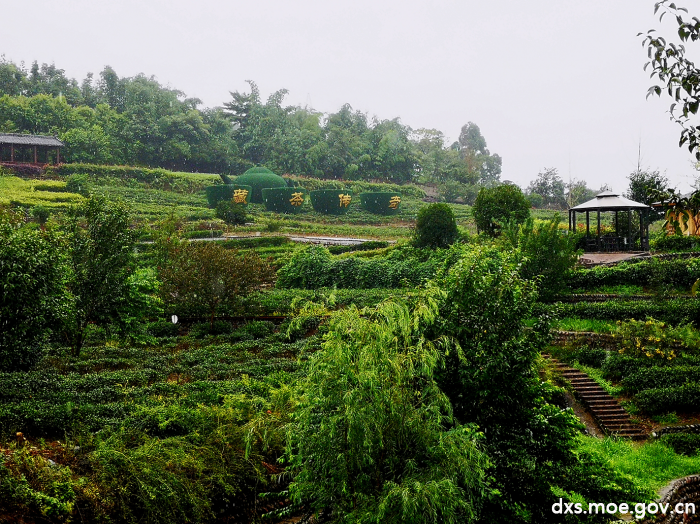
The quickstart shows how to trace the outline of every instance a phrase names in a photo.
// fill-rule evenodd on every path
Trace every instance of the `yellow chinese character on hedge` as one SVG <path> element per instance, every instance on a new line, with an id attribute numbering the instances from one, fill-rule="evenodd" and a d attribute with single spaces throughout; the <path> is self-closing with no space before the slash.
<path id="1" fill-rule="evenodd" d="M 339 195 L 340 203 L 340 207 L 346 207 L 350 204 L 351 200 L 351 195 L 349 194 L 341 194 Z"/>
<path id="2" fill-rule="evenodd" d="M 248 195 L 248 190 L 239 189 L 235 189 L 237 190 L 234 190 L 233 199 L 234 203 L 239 204 L 247 204 L 246 199 Z"/>
<path id="3" fill-rule="evenodd" d="M 397 209 L 401 201 L 401 198 L 398 196 L 392 196 L 390 200 L 389 207 L 393 209 Z"/>
<path id="4" fill-rule="evenodd" d="M 292 197 L 290 200 L 291 205 L 295 206 L 299 206 L 302 205 L 304 200 L 302 192 L 294 192 L 296 193 L 292 193 Z"/>

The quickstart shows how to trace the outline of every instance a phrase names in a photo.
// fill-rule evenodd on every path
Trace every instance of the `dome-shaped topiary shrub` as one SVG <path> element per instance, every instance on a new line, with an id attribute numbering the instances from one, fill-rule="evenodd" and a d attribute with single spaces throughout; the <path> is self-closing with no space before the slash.
<path id="1" fill-rule="evenodd" d="M 307 191 L 302 188 L 290 187 L 285 188 L 266 188 L 262 190 L 263 200 L 267 210 L 279 213 L 299 213 L 307 195 Z"/>
<path id="2" fill-rule="evenodd" d="M 271 171 L 263 167 L 256 167 L 248 170 L 236 179 L 236 184 L 242 184 L 252 186 L 252 193 L 250 201 L 254 203 L 263 203 L 263 199 L 262 190 L 266 188 L 287 187 L 285 180 Z"/>
<path id="3" fill-rule="evenodd" d="M 372 213 L 384 215 L 393 215 L 398 213 L 400 209 L 401 199 L 401 194 L 398 192 L 364 192 L 360 194 L 361 207 Z"/>
<path id="4" fill-rule="evenodd" d="M 232 201 L 237 204 L 246 205 L 251 201 L 250 196 L 252 192 L 252 187 L 248 185 L 237 184 L 229 184 L 205 187 L 205 190 L 209 206 L 215 209 L 220 201 Z"/>
<path id="5" fill-rule="evenodd" d="M 317 212 L 327 214 L 341 215 L 346 213 L 352 199 L 352 191 L 336 189 L 326 189 L 324 190 L 316 190 L 310 192 L 310 198 L 313 208 Z"/>

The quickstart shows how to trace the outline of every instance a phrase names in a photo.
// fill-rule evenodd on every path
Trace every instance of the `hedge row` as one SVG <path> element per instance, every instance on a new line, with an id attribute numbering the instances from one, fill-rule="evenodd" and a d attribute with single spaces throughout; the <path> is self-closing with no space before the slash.
<path id="1" fill-rule="evenodd" d="M 630 393 L 637 393 L 643 390 L 658 388 L 678 387 L 690 383 L 700 383 L 700 366 L 671 366 L 661 367 L 656 366 L 637 371 L 627 376 L 621 381 L 621 385 Z"/>
<path id="2" fill-rule="evenodd" d="M 414 185 L 403 185 L 384 183 L 374 183 L 353 181 L 335 180 L 328 180 L 295 176 L 284 176 L 288 184 L 295 187 L 302 187 L 308 191 L 323 189 L 346 189 L 356 194 L 364 192 L 396 192 L 406 197 L 411 197 L 420 199 L 425 198 L 426 194 L 422 189 Z"/>
<path id="3" fill-rule="evenodd" d="M 665 235 L 650 240 L 650 249 L 654 251 L 669 252 L 688 251 L 700 248 L 700 237 L 688 235 Z"/>
<path id="4" fill-rule="evenodd" d="M 632 319 L 643 320 L 649 317 L 675 325 L 680 324 L 693 323 L 698 327 L 700 320 L 700 299 L 694 298 L 678 298 L 661 301 L 652 300 L 646 301 L 638 301 L 621 299 L 604 302 L 583 302 L 573 303 L 537 304 L 535 309 L 538 314 L 547 312 L 557 314 L 561 317 L 572 317 L 614 321 Z"/>
<path id="5" fill-rule="evenodd" d="M 571 290 L 584 289 L 594 289 L 602 286 L 625 285 L 640 285 L 645 286 L 668 285 L 690 289 L 694 282 L 700 278 L 700 259 L 680 259 L 664 260 L 654 259 L 635 262 L 626 262 L 611 266 L 598 266 L 588 269 L 576 269 L 571 271 L 567 277 L 567 285 Z"/>
<path id="6" fill-rule="evenodd" d="M 334 259 L 327 249 L 317 246 L 313 246 L 302 251 L 295 253 L 290 261 L 278 271 L 277 287 L 284 289 L 294 288 L 305 289 L 313 289 L 328 287 L 363 289 L 374 288 L 398 288 L 419 285 L 434 276 L 439 263 L 436 259 L 428 259 L 424 261 L 407 256 L 399 250 L 392 251 L 389 257 L 368 259 L 357 257 Z"/>
<path id="7" fill-rule="evenodd" d="M 366 251 L 388 247 L 389 243 L 385 241 L 368 241 L 363 243 L 344 246 L 329 246 L 328 249 L 330 253 L 336 255 L 350 252 L 361 251 Z"/>
<path id="8" fill-rule="evenodd" d="M 204 187 L 209 208 L 216 208 L 219 202 L 224 201 L 230 201 L 234 199 L 234 195 L 236 191 L 245 191 L 242 195 L 242 201 L 237 201 L 236 203 L 244 205 L 248 205 L 251 201 L 252 187 L 248 185 L 232 184 L 222 184 L 218 185 Z"/>
<path id="9" fill-rule="evenodd" d="M 645 412 L 652 415 L 677 411 L 696 411 L 700 403 L 700 384 L 696 383 L 690 383 L 682 386 L 647 389 L 640 392 L 634 398 L 636 405 Z"/>
<path id="10" fill-rule="evenodd" d="M 697 455 L 700 450 L 700 434 L 684 433 L 664 434 L 659 440 L 660 442 L 673 449 L 676 453 L 691 456 Z"/>
<path id="11" fill-rule="evenodd" d="M 184 175 L 204 175 L 206 174 L 179 173 L 160 168 L 153 168 L 126 166 L 104 165 L 73 163 L 48 168 L 47 172 L 55 173 L 63 177 L 66 177 L 73 174 L 84 174 L 96 176 L 106 176 L 127 179 L 134 179 L 141 182 L 150 183 L 163 178 L 171 178 Z M 207 174 L 214 180 L 219 177 L 219 175 Z"/>
<path id="12" fill-rule="evenodd" d="M 289 238 L 285 236 L 278 236 L 266 237 L 260 236 L 262 237 L 253 237 L 230 239 L 220 242 L 219 245 L 227 249 L 247 249 L 252 248 L 275 247 L 281 246 L 290 242 Z"/>
<path id="13" fill-rule="evenodd" d="M 660 368 L 680 366 L 700 366 L 700 356 L 688 355 L 681 355 L 672 360 L 642 359 L 623 354 L 616 353 L 612 353 L 604 361 L 601 368 L 605 377 L 616 381 L 640 371 L 642 374 L 646 369 L 655 367 Z"/>
<path id="14" fill-rule="evenodd" d="M 223 230 L 195 230 L 191 231 L 186 231 L 183 236 L 188 239 L 211 238 L 220 238 L 223 234 Z"/>

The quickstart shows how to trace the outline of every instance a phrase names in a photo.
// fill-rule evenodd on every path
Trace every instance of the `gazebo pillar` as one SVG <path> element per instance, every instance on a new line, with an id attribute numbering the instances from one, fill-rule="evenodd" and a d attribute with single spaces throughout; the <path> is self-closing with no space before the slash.
<path id="1" fill-rule="evenodd" d="M 631 226 L 632 228 L 632 219 L 631 215 L 632 209 L 628 207 L 628 250 L 631 251 L 633 250 L 633 246 L 632 231 Z"/>
<path id="2" fill-rule="evenodd" d="M 600 253 L 601 249 L 601 244 L 600 240 L 601 232 L 601 218 L 600 209 L 598 209 L 597 212 L 597 248 Z"/>
<path id="3" fill-rule="evenodd" d="M 10 144 L 10 150 L 11 162 L 14 162 L 14 145 L 12 144 Z"/>
<path id="4" fill-rule="evenodd" d="M 590 220 L 589 222 L 590 217 L 589 215 L 589 211 L 586 211 L 586 237 L 588 238 L 590 234 Z"/>

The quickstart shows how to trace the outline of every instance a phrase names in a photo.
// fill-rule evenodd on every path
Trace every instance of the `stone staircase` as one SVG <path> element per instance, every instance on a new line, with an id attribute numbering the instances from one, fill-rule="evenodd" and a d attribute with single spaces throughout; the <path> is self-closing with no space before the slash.
<path id="1" fill-rule="evenodd" d="M 564 378 L 570 382 L 578 397 L 587 407 L 602 429 L 606 434 L 629 438 L 635 440 L 645 440 L 647 436 L 642 427 L 631 422 L 629 415 L 620 405 L 617 400 L 609 394 L 591 378 L 587 374 L 560 362 L 553 358 L 549 358 Z"/>

